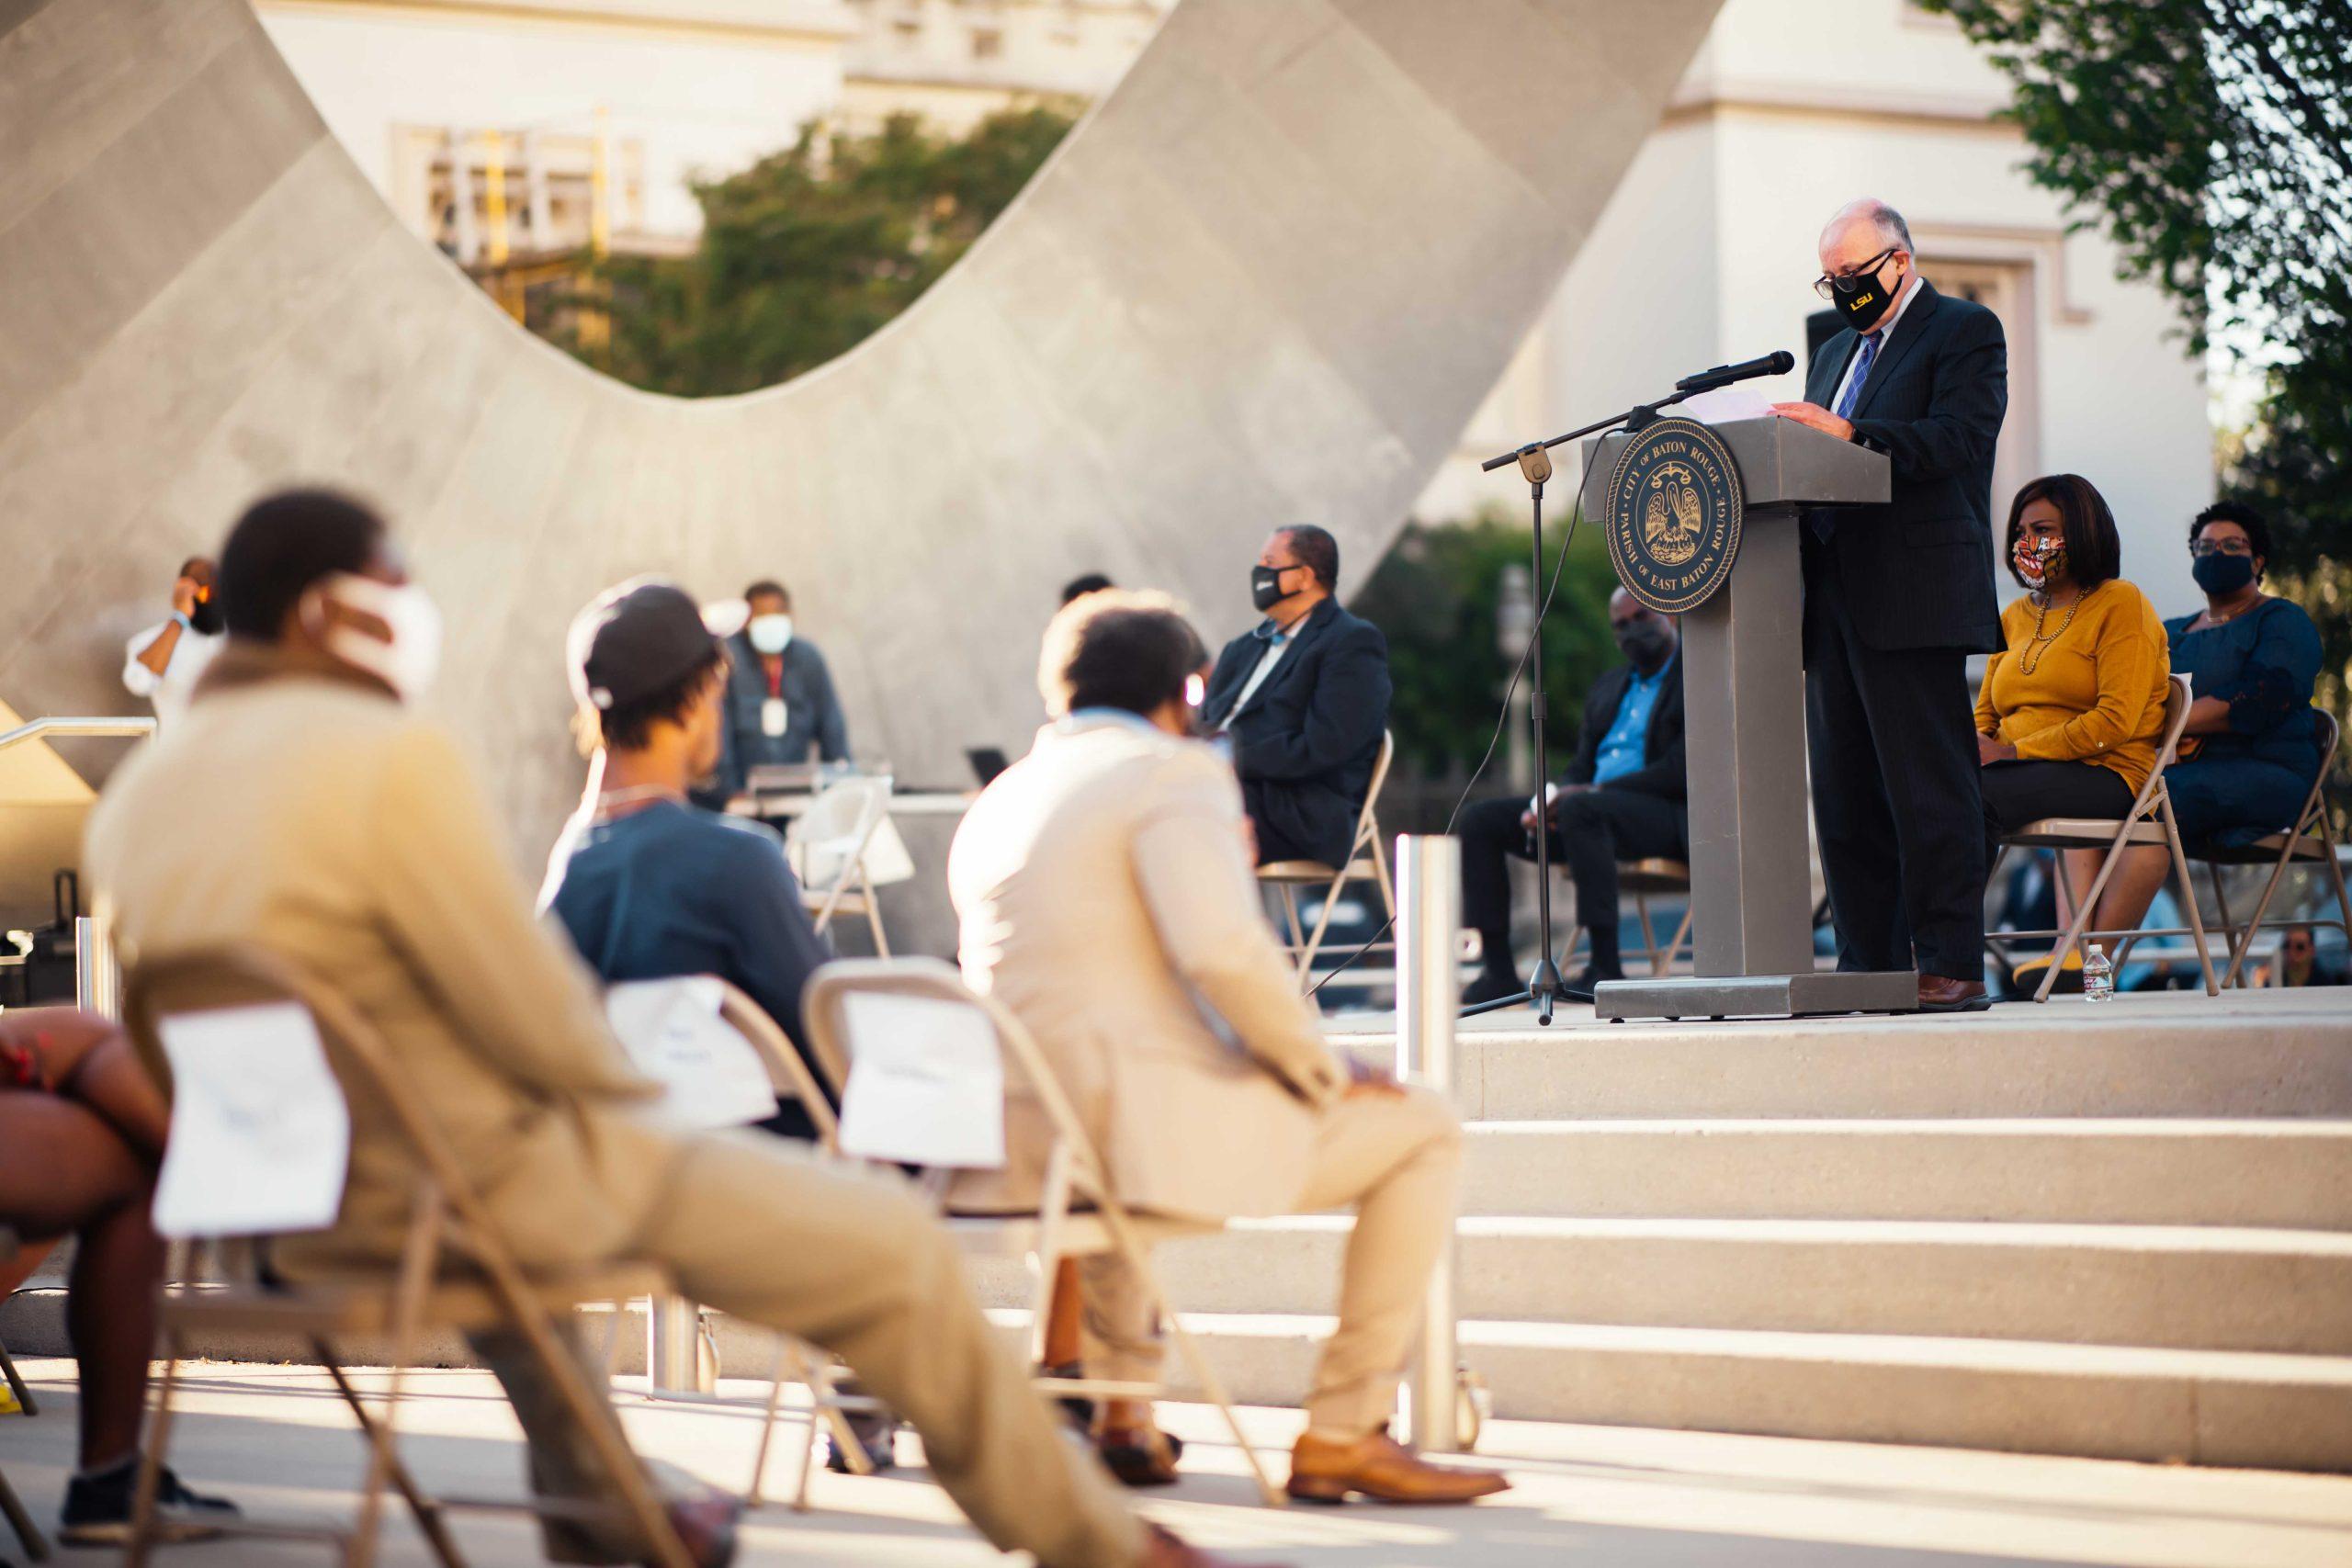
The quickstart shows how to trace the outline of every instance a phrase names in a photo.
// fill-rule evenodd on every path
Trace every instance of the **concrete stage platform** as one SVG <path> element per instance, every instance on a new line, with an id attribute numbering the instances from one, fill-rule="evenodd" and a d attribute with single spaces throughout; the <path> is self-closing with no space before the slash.
<path id="1" fill-rule="evenodd" d="M 2352 1479 L 2238 1472 L 2192 1472 L 2085 1461 L 1510 1422 L 1491 1427 L 1483 1460 L 1510 1473 L 1515 1491 L 1469 1509 L 1267 1509 L 1258 1505 L 1220 1424 L 1202 1406 L 1167 1406 L 1163 1419 L 1188 1440 L 1184 1482 L 1142 1499 L 1143 1512 L 1204 1545 L 1256 1561 L 1319 1568 L 1521 1567 L 1567 1562 L 1627 1568 L 1962 1568 L 2038 1563 L 2079 1568 L 2318 1568 L 2352 1563 Z M 322 1376 L 312 1368 L 200 1365 L 174 1456 L 190 1480 L 232 1494 L 251 1511 L 329 1517 L 348 1509 L 364 1457 Z M 953 1568 L 1005 1562 L 974 1535 L 920 1469 L 875 1479 L 819 1476 L 808 1516 L 770 1506 L 751 1519 L 739 1562 Z M 518 1433 L 483 1373 L 423 1373 L 404 1416 L 407 1455 L 426 1485 L 467 1494 L 521 1495 Z M 626 1394 L 620 1401 L 632 1438 L 661 1465 L 740 1489 L 756 1438 L 756 1411 L 650 1406 Z M 34 1361 L 26 1368 L 49 1407 L 37 1421 L 0 1418 L 0 1462 L 44 1524 L 53 1520 L 71 1445 L 73 1387 L 63 1363 Z M 164 1561 L 192 1568 L 271 1568 L 326 1562 L 319 1544 L 238 1541 L 172 1549 Z M 466 1513 L 455 1520 L 460 1547 L 479 1564 L 538 1562 L 535 1534 L 520 1516 Z M 1278 1471 L 1299 1422 L 1291 1411 L 1250 1409 L 1244 1426 Z M 385 1534 L 387 1565 L 415 1568 L 430 1560 L 396 1503 Z M 789 1484 L 789 1460 L 772 1459 L 771 1484 Z M 757 1385 L 729 1382 L 721 1392 L 752 1401 Z M 920 1443 L 903 1438 L 901 1461 L 920 1463 Z"/>

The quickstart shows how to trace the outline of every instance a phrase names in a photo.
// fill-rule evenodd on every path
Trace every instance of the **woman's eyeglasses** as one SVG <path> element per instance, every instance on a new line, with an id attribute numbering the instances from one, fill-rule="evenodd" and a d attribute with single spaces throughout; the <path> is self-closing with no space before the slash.
<path id="1" fill-rule="evenodd" d="M 1822 276 L 1815 280 L 1814 288 L 1818 297 L 1826 300 L 1832 299 L 1836 294 L 1852 294 L 1874 278 L 1876 270 L 1901 247 L 1890 246 L 1857 268 L 1845 274 Z"/>
<path id="2" fill-rule="evenodd" d="M 2217 555 L 2245 557 L 2253 553 L 2250 544 L 2243 539 L 2218 540 L 2198 540 L 2190 544 L 2189 550 L 2192 557 L 2202 558 Z"/>

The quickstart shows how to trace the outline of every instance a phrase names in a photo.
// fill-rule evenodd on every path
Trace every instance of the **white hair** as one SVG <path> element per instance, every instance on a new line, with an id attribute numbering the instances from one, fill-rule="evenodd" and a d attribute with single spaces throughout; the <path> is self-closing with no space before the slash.
<path id="1" fill-rule="evenodd" d="M 1870 220 L 1886 244 L 1910 252 L 1914 250 L 1911 233 L 1902 215 L 1888 204 L 1875 198 L 1861 198 L 1839 209 L 1825 228 L 1823 239 L 1850 222 Z"/>

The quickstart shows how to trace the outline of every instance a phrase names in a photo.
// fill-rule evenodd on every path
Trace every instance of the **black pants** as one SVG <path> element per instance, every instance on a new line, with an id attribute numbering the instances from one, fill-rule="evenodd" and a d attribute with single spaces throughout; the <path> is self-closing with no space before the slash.
<path id="1" fill-rule="evenodd" d="M 2120 774 L 2106 767 L 2086 761 L 2008 761 L 1991 763 L 1982 769 L 1980 782 L 1987 863 L 1997 854 L 1999 836 L 2047 818 L 2120 818 L 2130 811 L 2136 793 Z"/>
<path id="2" fill-rule="evenodd" d="M 1576 920 L 1591 934 L 1596 965 L 1609 970 L 1616 966 L 1620 862 L 1659 856 L 1680 858 L 1687 851 L 1687 816 L 1684 802 L 1642 792 L 1602 787 L 1565 795 L 1558 803 L 1549 853 L 1570 873 L 1576 890 Z M 1480 933 L 1489 973 L 1512 971 L 1507 858 L 1535 859 L 1532 835 L 1519 820 L 1528 803 L 1516 797 L 1484 801 L 1466 808 L 1461 819 L 1464 922 Z"/>
<path id="3" fill-rule="evenodd" d="M 1876 650 L 1863 646 L 1828 572 L 1810 574 L 1805 618 L 1808 749 L 1819 850 L 1838 936 L 1841 971 L 1902 971 L 1973 980 L 1983 975 L 1983 900 L 1986 869 L 1973 709 L 1965 678 L 1965 654 L 1957 649 Z"/>

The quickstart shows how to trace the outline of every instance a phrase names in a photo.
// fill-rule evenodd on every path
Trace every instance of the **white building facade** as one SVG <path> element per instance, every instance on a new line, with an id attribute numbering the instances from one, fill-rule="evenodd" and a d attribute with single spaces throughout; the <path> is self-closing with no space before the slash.
<path id="1" fill-rule="evenodd" d="M 2108 497 L 2122 534 L 2125 572 L 2169 615 L 2197 604 L 2186 554 L 2187 522 L 2213 494 L 2212 441 L 2202 366 L 2185 353 L 2173 307 L 2149 285 L 2118 281 L 2114 247 L 2095 233 L 2068 233 L 2056 198 L 2028 182 L 2022 136 L 1993 115 L 2008 101 L 2007 86 L 1953 25 L 1902 0 L 1727 0 L 1707 41 L 1543 318 L 1416 510 L 1432 521 L 1524 506 L 1524 489 L 1508 470 L 1481 476 L 1476 460 L 1664 394 L 1686 373 L 1788 348 L 1801 362 L 1796 374 L 1748 384 L 1771 399 L 1802 399 L 1808 316 L 1824 308 L 1811 289 L 1822 222 L 1849 198 L 1875 195 L 1904 213 L 1929 281 L 1992 307 L 2003 319 L 2010 350 L 2010 397 L 1994 484 L 1996 527 L 2018 483 L 2049 471 L 2080 472 Z"/>
<path id="2" fill-rule="evenodd" d="M 1905 214 L 1929 279 L 1996 309 L 2008 329 L 2012 389 L 1994 491 L 1996 513 L 2024 479 L 2052 470 L 2084 473 L 2108 496 L 2124 535 L 2126 571 L 2169 614 L 2191 605 L 2184 525 L 2212 493 L 2211 433 L 2201 367 L 2184 354 L 2171 306 L 2148 285 L 2118 281 L 2114 249 L 2095 233 L 2068 234 L 2056 200 L 2026 179 L 2022 137 L 1996 118 L 2007 86 L 1954 26 L 1904 0 L 1728 0 L 1673 100 L 1545 312 L 1415 510 L 1430 522 L 1521 505 L 1524 492 L 1504 474 L 1480 475 L 1476 459 L 1665 392 L 1680 374 L 1784 348 L 1804 355 L 1821 222 L 1849 198 L 1875 194 Z M 577 250 L 602 221 L 614 248 L 657 252 L 690 246 L 700 220 L 689 186 L 790 144 L 811 120 L 866 129 L 900 111 L 959 132 L 992 110 L 1035 101 L 1076 105 L 1110 90 L 1176 0 L 254 0 L 258 14 L 333 130 L 411 228 L 474 265 L 497 230 L 521 253 Z M 1771 397 L 1801 397 L 1803 373 L 1751 385 Z"/>

